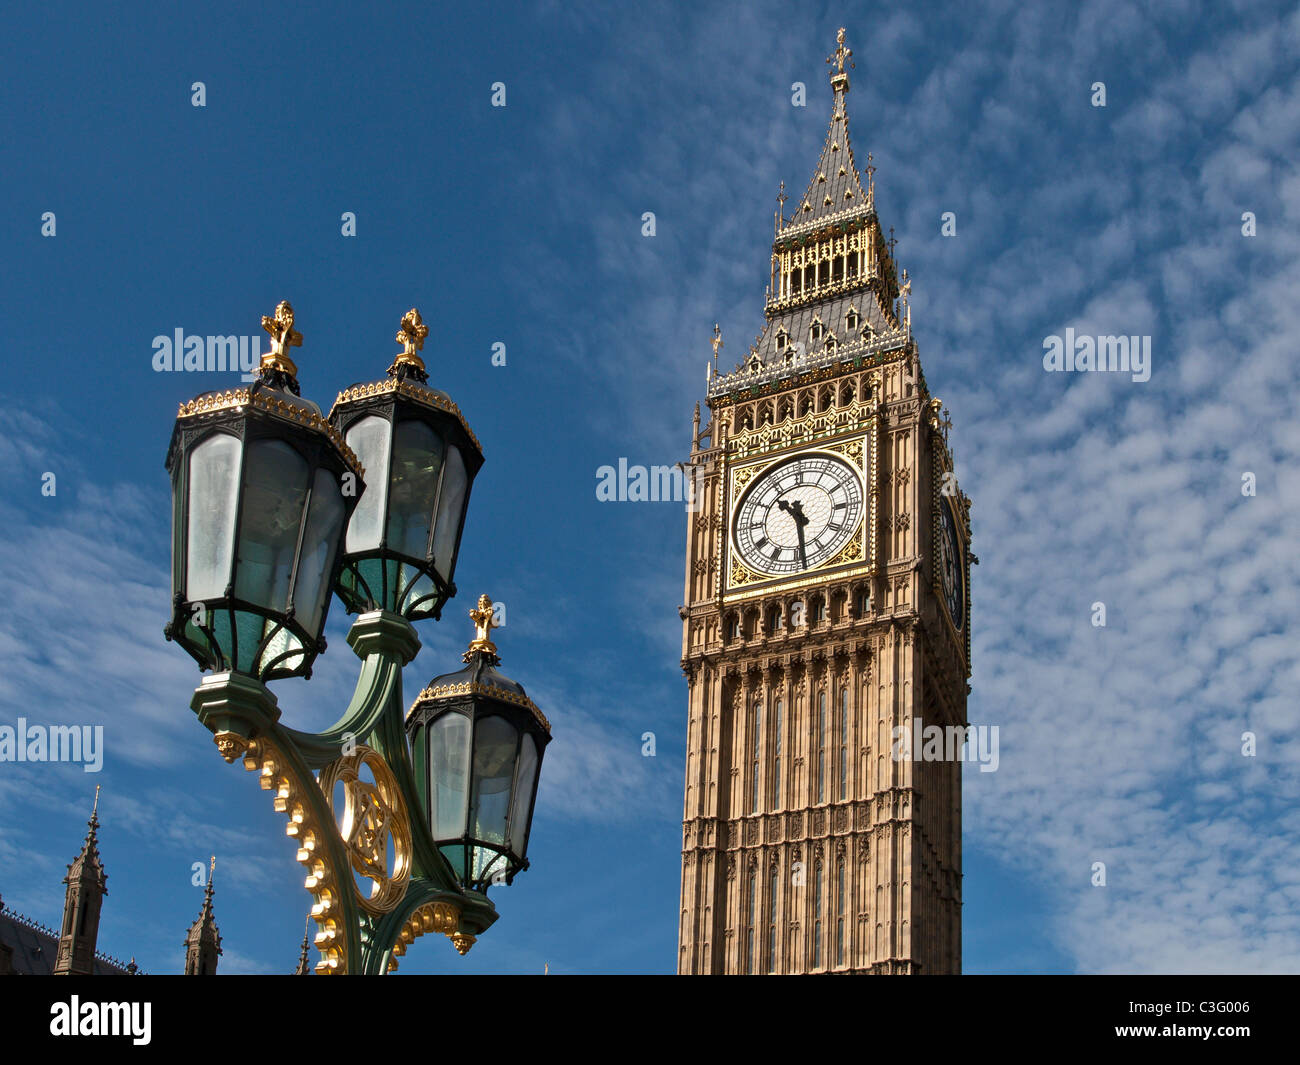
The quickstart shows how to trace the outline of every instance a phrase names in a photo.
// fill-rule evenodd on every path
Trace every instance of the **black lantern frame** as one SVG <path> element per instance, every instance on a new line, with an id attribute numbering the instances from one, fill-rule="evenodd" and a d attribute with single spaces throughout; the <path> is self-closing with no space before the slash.
<path id="1" fill-rule="evenodd" d="M 468 668 L 434 679 L 413 703 L 406 720 L 416 782 L 432 838 L 465 888 L 485 893 L 493 883 L 511 884 L 516 874 L 530 867 L 527 854 L 538 785 L 546 747 L 551 739 L 549 722 L 520 686 L 495 668 L 499 661 L 494 652 L 471 648 L 465 657 Z M 505 817 L 494 818 L 501 831 L 483 832 L 482 758 L 493 747 L 483 734 L 499 728 L 494 722 L 504 722 L 514 733 L 513 747 L 509 751 L 511 785 L 504 803 Z M 465 735 L 458 745 L 463 753 L 464 783 L 447 771 L 446 758 L 440 758 L 438 728 L 463 727 Z M 440 823 L 446 803 L 460 830 L 448 834 Z M 527 768 L 526 742 L 530 741 L 535 761 Z"/>
<path id="2" fill-rule="evenodd" d="M 172 558 L 173 614 L 163 633 L 193 656 L 202 670 L 238 672 L 262 681 L 294 676 L 310 676 L 315 657 L 325 650 L 324 626 L 342 562 L 342 537 L 364 486 L 364 472 L 355 455 L 315 405 L 257 379 L 249 388 L 203 394 L 180 408 L 165 463 L 173 485 Z M 305 466 L 305 480 L 283 602 L 259 602 L 239 594 L 241 565 L 253 564 L 241 558 L 249 494 L 254 488 L 252 459 L 263 442 L 285 444 Z M 210 522 L 213 515 L 191 514 L 195 488 L 190 467 L 198 448 L 224 435 L 239 446 L 232 515 L 221 514 L 230 523 L 224 587 L 212 593 L 189 597 L 191 522 Z M 298 602 L 308 527 L 318 513 L 314 505 L 319 471 L 338 487 L 344 512 L 335 534 L 316 548 L 329 553 L 313 603 Z"/>
<path id="3" fill-rule="evenodd" d="M 352 513 L 343 544 L 343 562 L 336 590 L 350 614 L 386 609 L 412 620 L 440 618 L 443 605 L 456 594 L 454 575 L 473 482 L 484 461 L 480 446 L 456 404 L 446 394 L 427 386 L 408 364 L 398 363 L 387 380 L 355 385 L 338 394 L 329 419 L 372 471 L 366 510 Z M 423 514 L 428 523 L 423 535 L 402 537 L 399 526 L 402 518 L 420 528 Z M 454 482 L 456 462 L 464 474 L 459 501 L 453 497 L 458 487 Z M 425 435 L 420 442 L 398 440 L 409 428 Z M 353 519 L 364 517 L 371 528 L 353 529 Z M 421 498 L 396 499 L 401 492 L 421 492 Z M 430 464 L 436 456 L 438 467 L 430 477 Z M 407 470 L 399 469 L 399 460 L 405 458 Z M 423 466 L 410 477 L 409 469 Z"/>

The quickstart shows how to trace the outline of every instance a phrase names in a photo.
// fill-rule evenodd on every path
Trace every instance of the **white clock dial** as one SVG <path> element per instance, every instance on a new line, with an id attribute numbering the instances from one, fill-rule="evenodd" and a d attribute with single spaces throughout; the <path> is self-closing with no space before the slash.
<path id="1" fill-rule="evenodd" d="M 736 550 L 748 567 L 768 575 L 796 574 L 825 564 L 847 543 L 862 521 L 863 497 L 860 475 L 845 462 L 822 453 L 812 453 L 777 464 L 755 478 L 737 507 L 733 533 Z"/>

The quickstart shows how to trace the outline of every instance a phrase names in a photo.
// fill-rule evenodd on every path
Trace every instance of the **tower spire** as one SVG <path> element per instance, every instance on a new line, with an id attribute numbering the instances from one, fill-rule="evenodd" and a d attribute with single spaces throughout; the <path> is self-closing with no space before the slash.
<path id="1" fill-rule="evenodd" d="M 222 954 L 221 939 L 213 914 L 213 901 L 215 862 L 215 855 L 212 857 L 200 915 L 190 927 L 185 941 L 186 951 L 185 975 L 215 975 L 217 967 L 217 957 Z"/>
<path id="2" fill-rule="evenodd" d="M 311 917 L 309 913 L 305 922 L 304 935 L 298 965 L 294 975 L 310 975 L 311 971 L 309 963 L 309 932 Z"/>
<path id="3" fill-rule="evenodd" d="M 87 833 L 80 853 L 69 866 L 64 882 L 67 886 L 61 935 L 54 970 L 55 975 L 93 975 L 99 919 L 103 898 L 107 895 L 106 882 L 107 878 L 97 848 L 97 832 L 99 825 L 97 810 L 100 788 L 97 784 L 91 816 L 87 824 Z"/>
<path id="4" fill-rule="evenodd" d="M 846 70 L 853 68 L 852 53 L 844 44 L 845 31 L 842 27 L 837 33 L 837 51 L 826 59 L 831 66 L 830 80 L 833 91 L 832 113 L 824 147 L 806 193 L 796 204 L 793 215 L 779 223 L 778 238 L 793 229 L 803 231 L 805 225 L 844 221 L 867 213 L 872 200 L 863 189 L 850 144 L 845 98 L 849 90 L 849 76 Z"/>

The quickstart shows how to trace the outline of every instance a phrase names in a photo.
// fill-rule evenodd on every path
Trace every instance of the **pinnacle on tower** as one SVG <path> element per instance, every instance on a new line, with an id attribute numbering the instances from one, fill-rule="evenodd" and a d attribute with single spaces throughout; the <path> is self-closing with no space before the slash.
<path id="1" fill-rule="evenodd" d="M 186 958 L 185 975 L 215 975 L 217 966 L 217 957 L 222 954 L 221 939 L 213 914 L 214 871 L 216 858 L 212 855 L 208 880 L 205 889 L 203 905 L 199 916 L 190 928 L 185 941 L 187 953 Z"/>
<path id="2" fill-rule="evenodd" d="M 97 832 L 99 825 L 97 810 L 100 787 L 97 785 L 92 813 L 87 825 L 87 834 L 80 853 L 69 866 L 64 882 L 67 886 L 64 913 L 57 956 L 53 972 L 57 975 L 93 975 L 99 919 L 103 899 L 107 894 L 106 884 L 107 878 L 97 847 Z"/>
<path id="3" fill-rule="evenodd" d="M 311 917 L 309 913 L 305 923 L 304 933 L 298 965 L 295 971 L 294 975 L 311 975 L 311 970 L 309 960 L 309 946 L 310 942 L 309 933 Z"/>

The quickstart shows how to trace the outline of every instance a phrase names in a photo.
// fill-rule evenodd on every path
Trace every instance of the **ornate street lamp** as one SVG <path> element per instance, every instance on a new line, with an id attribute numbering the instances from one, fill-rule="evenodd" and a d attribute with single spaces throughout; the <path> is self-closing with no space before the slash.
<path id="1" fill-rule="evenodd" d="M 173 487 L 172 619 L 165 631 L 207 670 L 232 671 L 260 680 L 310 674 L 313 659 L 325 646 L 322 634 L 336 573 L 340 535 L 360 493 L 362 469 L 355 455 L 315 404 L 301 398 L 289 347 L 302 345 L 290 304 L 284 300 L 262 324 L 272 338 L 272 351 L 262 357 L 259 376 L 250 388 L 206 393 L 180 407 L 166 461 Z"/>
<path id="2" fill-rule="evenodd" d="M 339 394 L 329 416 L 368 472 L 368 490 L 351 517 L 346 536 L 344 566 L 337 590 L 351 613 L 384 608 L 410 619 L 439 618 L 446 600 L 455 594 L 453 575 L 472 483 L 484 460 L 478 442 L 455 403 L 444 393 L 428 386 L 425 365 L 419 354 L 429 331 L 415 308 L 404 316 L 396 339 L 404 345 L 383 381 L 354 385 Z"/>
<path id="3" fill-rule="evenodd" d="M 173 615 L 164 632 L 187 650 L 207 673 L 190 703 L 228 763 L 240 757 L 286 817 L 313 902 L 319 973 L 380 973 L 392 970 L 413 939 L 430 931 L 446 934 L 463 955 L 498 916 L 482 888 L 487 880 L 455 870 L 422 816 L 429 777 L 421 760 L 418 787 L 403 727 L 401 672 L 421 648 L 411 618 L 435 617 L 455 590 L 452 579 L 470 487 L 483 459 L 477 442 L 452 400 L 429 387 L 418 351 L 428 331 L 414 309 L 402 321 L 403 350 L 384 382 L 353 387 L 341 395 L 329 420 L 300 395 L 289 348 L 302 345 L 287 301 L 262 322 L 273 341 L 252 387 L 202 395 L 180 408 L 166 463 L 173 482 Z M 265 681 L 309 674 L 313 659 L 325 648 L 322 632 L 332 590 L 359 615 L 347 641 L 363 662 L 351 702 L 334 725 L 317 734 L 283 725 L 278 702 Z M 520 737 L 505 751 L 499 726 L 474 729 L 467 750 L 483 782 L 475 793 L 490 803 L 504 759 L 512 759 L 505 813 L 478 816 L 491 827 L 471 844 L 496 849 L 509 876 L 523 866 L 543 735 L 503 713 Z M 516 684 L 500 679 L 510 714 L 525 706 L 546 724 Z"/>
<path id="4" fill-rule="evenodd" d="M 482 594 L 470 616 L 477 626 L 476 636 L 463 657 L 465 669 L 435 678 L 413 703 L 405 723 L 412 747 L 415 773 L 433 839 L 465 887 L 485 892 L 490 884 L 511 883 L 516 873 L 528 867 L 526 852 L 543 751 L 550 740 L 550 724 L 521 686 L 496 669 L 501 661 L 489 633 L 495 624 L 492 600 Z"/>

